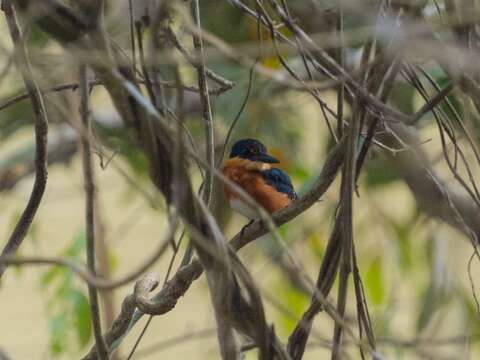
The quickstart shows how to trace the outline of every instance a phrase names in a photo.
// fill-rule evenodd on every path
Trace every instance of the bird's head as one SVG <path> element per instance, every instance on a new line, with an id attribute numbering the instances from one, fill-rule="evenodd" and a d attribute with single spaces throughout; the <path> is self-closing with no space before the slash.
<path id="1" fill-rule="evenodd" d="M 232 147 L 231 152 L 229 157 L 232 158 L 238 157 L 244 159 L 250 160 L 255 162 L 268 163 L 279 163 L 279 160 L 278 160 L 267 153 L 266 147 L 260 142 L 254 139 L 241 139 L 236 142 Z"/>

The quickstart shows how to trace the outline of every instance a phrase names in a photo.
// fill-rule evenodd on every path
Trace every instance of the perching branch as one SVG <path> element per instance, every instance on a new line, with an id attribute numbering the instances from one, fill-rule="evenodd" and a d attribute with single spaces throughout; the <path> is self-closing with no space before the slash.
<path id="1" fill-rule="evenodd" d="M 344 159 L 345 145 L 344 139 L 336 145 L 330 152 L 327 157 L 321 172 L 310 190 L 302 196 L 292 205 L 272 215 L 272 219 L 278 227 L 279 226 L 293 219 L 301 214 L 317 203 L 333 182 Z M 193 281 L 197 279 L 201 276 L 203 269 L 199 261 L 195 260 L 191 264 L 180 269 L 151 300 L 156 302 L 158 308 L 162 308 L 167 312 L 174 308 L 177 302 L 188 290 Z M 229 241 L 230 246 L 237 251 L 254 240 L 264 235 L 268 232 L 268 226 L 261 220 L 256 220 L 249 226 L 239 233 Z M 120 344 L 114 340 L 121 339 L 121 335 L 108 344 L 113 348 Z M 134 323 L 140 319 L 141 314 L 133 319 Z"/>

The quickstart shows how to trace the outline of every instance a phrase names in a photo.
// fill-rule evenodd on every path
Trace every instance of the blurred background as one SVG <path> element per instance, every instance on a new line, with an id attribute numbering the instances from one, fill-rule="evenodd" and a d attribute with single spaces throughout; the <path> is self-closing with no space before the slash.
<path id="1" fill-rule="evenodd" d="M 476 258 L 469 264 L 473 249 L 468 237 L 445 222 L 431 217 L 422 208 L 437 204 L 419 204 L 398 163 L 409 149 L 397 147 L 397 151 L 376 146 L 370 151 L 359 179 L 354 208 L 354 228 L 356 253 L 379 350 L 387 359 L 474 359 L 479 357 L 480 321 L 474 294 L 480 286 L 480 266 Z M 85 262 L 84 191 L 79 137 L 72 126 L 78 120 L 79 94 L 75 86 L 78 77 L 69 52 L 34 25 L 22 21 L 37 79 L 44 92 L 50 124 L 48 183 L 40 208 L 18 256 L 62 256 Z M 94 157 L 98 186 L 99 260 L 101 273 L 115 278 L 138 266 L 161 239 L 167 228 L 165 202 L 149 180 L 147 162 L 130 131 L 125 129 L 103 86 L 94 86 L 90 97 L 95 140 Z M 246 99 L 246 104 L 233 131 L 231 141 L 248 136 L 261 140 L 281 162 L 280 166 L 290 174 L 299 195 L 309 190 L 334 142 L 318 102 L 308 92 L 295 90 L 255 72 L 251 78 L 250 67 L 238 65 L 207 45 L 207 67 L 236 84 L 233 88 L 212 97 L 217 157 L 221 155 L 226 134 Z M 26 266 L 8 269 L 0 284 L 0 349 L 10 359 L 75 359 L 88 352 L 93 342 L 86 285 L 65 268 Z M 12 58 L 12 45 L 3 16 L 0 21 L 0 244 L 6 241 L 27 202 L 33 182 L 34 133 L 31 107 L 20 75 Z M 214 320 L 205 278 L 200 277 L 172 311 L 153 320 L 137 350 L 133 359 L 219 359 Z M 286 254 L 269 234 L 240 251 L 240 256 L 252 274 L 262 294 L 268 317 L 282 341 L 286 340 L 311 299 L 298 285 L 289 270 Z M 273 50 L 268 30 L 257 31 L 257 22 L 226 1 L 201 1 L 202 27 L 281 77 L 288 74 Z M 318 204 L 279 229 L 289 250 L 312 279 L 316 278 L 334 222 L 340 183 L 338 178 Z M 336 1 L 288 1 L 298 21 L 321 46 L 335 52 L 330 33 Z M 432 113 L 427 113 L 414 127 L 427 162 L 448 188 L 465 195 L 444 159 L 442 140 Z M 349 38 L 345 51 L 346 62 L 356 67 L 367 35 L 378 28 L 376 13 L 368 14 L 369 2 L 345 2 L 344 33 Z M 106 11 L 106 27 L 111 40 L 130 55 L 129 1 L 110 1 Z M 206 155 L 199 97 L 195 92 L 184 92 L 185 124 L 202 157 Z M 305 359 L 329 357 L 333 321 L 322 312 L 316 319 Z M 227 239 L 238 233 L 248 220 L 231 212 L 223 197 L 221 184 L 215 184 L 214 211 Z M 424 105 L 424 98 L 400 76 L 393 86 L 389 103 L 406 113 L 413 113 Z M 118 315 L 123 297 L 132 292 L 131 284 L 101 293 L 102 319 L 106 327 Z M 475 145 L 479 139 L 478 114 L 463 94 L 454 90 L 448 97 L 461 118 L 466 119 Z M 441 85 L 449 81 L 442 68 L 412 49 L 409 56 L 423 65 L 426 72 Z M 432 26 L 439 28 L 449 9 L 434 1 L 425 3 L 423 10 Z M 125 359 L 146 322 L 146 317 L 137 324 L 121 346 L 116 358 Z M 196 73 L 178 51 L 174 55 L 186 85 L 196 85 Z M 175 17 L 171 25 L 188 51 L 192 51 L 191 37 Z M 159 272 L 162 282 L 170 265 L 172 249 L 150 269 Z M 142 16 L 155 1 L 133 1 L 134 20 L 143 21 Z M 282 48 L 280 52 L 295 70 L 302 69 L 302 59 L 295 53 Z M 322 91 L 319 96 L 332 109 L 337 109 L 337 90 Z M 347 304 L 348 321 L 355 323 L 355 305 L 353 297 Z M 196 189 L 200 186 L 201 175 L 192 163 L 191 172 Z M 475 152 L 467 148 L 464 153 L 467 163 L 475 164 Z M 351 359 L 361 358 L 355 346 L 346 345 Z M 472 166 L 472 179 L 478 179 L 478 167 Z M 351 118 L 350 107 L 345 103 L 345 118 Z M 182 258 L 178 255 L 173 264 L 176 269 Z M 458 143 L 467 142 L 461 135 Z M 293 38 L 285 28 L 284 35 Z M 148 27 L 143 36 L 148 39 Z"/>

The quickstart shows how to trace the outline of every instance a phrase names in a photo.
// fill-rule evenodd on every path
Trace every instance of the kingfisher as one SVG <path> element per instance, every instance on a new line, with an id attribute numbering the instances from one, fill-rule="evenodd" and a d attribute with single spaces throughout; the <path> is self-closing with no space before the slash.
<path id="1" fill-rule="evenodd" d="M 224 162 L 222 171 L 225 176 L 244 190 L 259 204 L 268 212 L 271 214 L 287 206 L 297 199 L 297 195 L 291 182 L 289 175 L 280 169 L 271 166 L 280 161 L 268 154 L 267 149 L 260 141 L 248 138 L 239 140 L 232 146 L 229 159 Z M 232 209 L 251 220 L 247 227 L 254 219 L 258 218 L 257 211 L 240 198 L 242 197 L 229 185 L 225 183 L 224 190 L 227 198 Z"/>

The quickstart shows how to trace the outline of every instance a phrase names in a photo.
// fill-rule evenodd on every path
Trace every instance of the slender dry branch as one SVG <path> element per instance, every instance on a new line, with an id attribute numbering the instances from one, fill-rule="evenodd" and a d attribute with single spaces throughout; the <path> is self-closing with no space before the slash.
<path id="1" fill-rule="evenodd" d="M 127 330 L 134 313 L 137 306 L 137 298 L 135 294 L 130 294 L 125 297 L 122 303 L 121 311 L 118 317 L 116 318 L 108 332 L 104 336 L 105 340 L 109 345 L 113 343 L 113 341 L 124 334 Z M 153 273 L 147 275 L 144 279 L 138 280 L 135 285 L 135 288 L 141 288 L 143 296 L 147 292 L 153 291 L 158 283 L 155 280 L 157 273 Z M 96 347 L 93 347 L 89 353 L 81 359 L 84 360 L 88 360 L 97 359 L 97 354 Z"/>
<path id="2" fill-rule="evenodd" d="M 431 99 L 423 105 L 421 109 L 418 110 L 416 114 L 412 115 L 411 119 L 405 124 L 410 125 L 414 125 L 426 114 L 441 103 L 450 93 L 454 88 L 453 84 L 450 83 L 439 92 Z"/>
<path id="3" fill-rule="evenodd" d="M 216 332 L 216 328 L 207 329 L 196 331 L 189 331 L 182 335 L 160 340 L 154 344 L 148 345 L 142 349 L 137 352 L 137 358 L 142 358 L 153 354 L 157 354 L 162 351 L 175 346 L 183 344 L 190 341 L 194 341 L 205 338 L 209 338 L 215 336 Z"/>
<path id="4" fill-rule="evenodd" d="M 233 359 L 231 360 L 240 359 L 240 353 L 236 341 L 234 331 L 234 327 L 231 321 L 232 316 L 236 309 L 232 308 L 232 300 L 237 300 L 235 295 L 240 295 L 228 252 L 228 247 L 219 230 L 215 221 L 208 211 L 207 205 L 197 196 L 196 198 L 201 212 L 202 212 L 208 227 L 208 231 L 204 231 L 211 236 L 212 240 L 206 239 L 194 229 L 190 228 L 188 230 L 192 237 L 194 246 L 197 252 L 203 255 L 199 255 L 207 258 L 202 252 L 209 249 L 203 247 L 213 241 L 215 244 L 216 256 L 222 256 L 222 261 L 216 261 L 213 265 L 208 264 L 209 267 L 205 269 L 207 280 L 211 294 L 211 299 L 214 311 L 217 328 L 217 337 L 221 355 L 224 360 Z M 265 323 L 265 318 L 259 318 L 259 323 Z M 238 296 L 239 301 L 242 296 Z"/>
<path id="5" fill-rule="evenodd" d="M 385 120 L 390 120 L 396 122 L 410 120 L 408 116 L 389 106 L 379 100 L 360 84 L 356 80 L 347 70 L 343 68 L 322 48 L 315 43 L 312 39 L 284 10 L 280 5 L 273 0 L 269 0 L 272 8 L 288 29 L 300 40 L 301 48 L 293 41 L 288 39 L 279 30 L 275 30 L 275 33 L 278 38 L 290 44 L 310 60 L 317 69 L 322 72 L 326 69 L 330 72 L 337 85 L 344 82 L 349 91 L 353 93 L 363 101 L 365 106 L 368 106 L 373 112 L 383 114 Z M 239 0 L 228 0 L 235 6 L 256 19 L 258 18 L 258 14 L 249 8 Z M 268 29 L 268 23 L 262 18 L 262 22 Z"/>
<path id="6" fill-rule="evenodd" d="M 206 160 L 210 167 L 210 169 L 207 173 L 204 185 L 203 184 L 204 191 L 203 195 L 206 200 L 207 206 L 210 204 L 213 188 L 213 171 L 215 167 L 214 150 L 215 145 L 214 136 L 213 119 L 208 87 L 205 62 L 205 56 L 203 48 L 203 42 L 200 18 L 200 9 L 198 0 L 193 0 L 191 3 L 191 9 L 195 26 L 197 27 L 198 33 L 193 33 L 193 44 L 199 55 L 199 59 L 195 62 L 199 65 L 196 66 L 198 81 L 198 86 L 200 90 L 200 100 L 202 108 L 202 115 L 204 124 L 206 151 Z"/>
<path id="7" fill-rule="evenodd" d="M 429 163 L 426 155 L 422 150 L 416 146 L 420 141 L 416 133 L 402 125 L 399 124 L 391 127 L 392 132 L 396 133 L 401 140 L 405 143 L 412 146 L 412 151 L 404 152 L 399 154 L 392 159 L 391 163 L 398 173 L 404 180 L 414 196 L 420 210 L 432 217 L 439 219 L 457 229 L 468 236 L 478 244 L 480 237 L 480 216 L 477 204 L 472 201 L 470 197 L 461 194 L 451 188 L 446 186 L 439 176 Z M 397 139 L 388 134 L 380 134 L 379 139 L 388 145 L 392 145 L 396 143 Z"/>
<path id="8" fill-rule="evenodd" d="M 170 26 L 166 31 L 167 31 L 170 39 L 174 45 L 181 53 L 190 64 L 196 68 L 203 66 L 205 67 L 205 72 L 206 76 L 220 85 L 220 88 L 216 91 L 227 91 L 231 89 L 235 86 L 235 83 L 223 77 L 207 67 L 202 62 L 198 63 L 197 59 L 189 53 L 187 49 L 183 46 L 173 31 Z M 212 89 L 208 91 L 212 94 Z"/>
<path id="9" fill-rule="evenodd" d="M 47 179 L 47 147 L 48 119 L 42 95 L 36 82 L 32 71 L 28 55 L 11 0 L 3 0 L 1 6 L 6 18 L 12 42 L 14 45 L 14 55 L 15 61 L 22 75 L 32 106 L 35 118 L 35 137 L 36 141 L 35 162 L 35 180 L 29 200 L 19 220 L 2 251 L 2 256 L 11 255 L 15 254 L 25 237 L 37 211 L 43 196 L 45 190 Z M 0 278 L 2 277 L 7 265 L 0 265 Z"/>
<path id="10" fill-rule="evenodd" d="M 101 276 L 97 276 L 84 266 L 68 258 L 46 257 L 37 256 L 29 257 L 0 256 L 0 265 L 12 265 L 16 266 L 25 265 L 31 265 L 60 266 L 67 267 L 89 285 L 102 290 L 110 290 L 124 285 L 136 279 L 152 266 L 164 253 L 170 244 L 174 235 L 178 222 L 178 217 L 174 214 L 170 222 L 169 228 L 164 238 L 145 260 L 135 269 L 123 276 L 117 279 L 107 279 Z"/>
<path id="11" fill-rule="evenodd" d="M 85 208 L 87 265 L 91 274 L 96 274 L 96 251 L 95 236 L 96 218 L 95 214 L 96 202 L 96 185 L 90 139 L 91 135 L 91 129 L 89 105 L 89 89 L 87 79 L 87 69 L 85 65 L 81 65 L 79 73 L 80 93 L 81 100 L 80 105 L 80 109 L 82 124 L 87 133 L 86 136 L 81 136 L 81 141 L 85 194 Z M 93 286 L 89 284 L 88 288 L 92 321 L 98 356 L 102 360 L 109 360 L 108 349 L 102 336 L 100 312 L 97 289 Z"/>
<path id="12" fill-rule="evenodd" d="M 348 149 L 344 164 L 339 209 L 334 228 L 330 237 L 325 255 L 319 273 L 317 281 L 317 290 L 323 297 L 327 296 L 339 271 L 339 282 L 337 310 L 340 317 L 343 321 L 346 305 L 349 275 L 354 268 L 356 272 L 356 260 L 353 250 L 352 207 L 354 183 L 358 175 L 367 151 L 373 140 L 375 128 L 378 122 L 378 118 L 374 119 L 365 143 L 358 157 L 356 153 L 360 130 L 365 119 L 369 120 L 373 115 L 366 112 L 366 105 L 362 97 L 357 96 L 353 100 L 353 113 L 349 128 L 348 143 Z M 385 102 L 394 80 L 398 72 L 398 61 L 393 61 L 393 66 L 390 62 L 376 61 L 368 73 L 364 70 L 360 77 L 361 83 L 369 93 L 374 94 L 383 86 L 380 101 Z M 321 310 L 322 305 L 315 293 L 309 307 L 304 313 L 289 339 L 288 348 L 290 355 L 295 359 L 301 359 L 304 353 L 315 316 Z M 372 332 L 368 322 L 369 317 L 367 308 L 364 302 L 363 291 L 360 276 L 355 272 L 354 277 L 360 333 L 365 329 L 371 346 L 371 351 L 375 352 L 375 344 Z M 335 320 L 332 359 L 338 359 L 341 354 L 342 337 L 344 328 L 343 323 Z M 362 63 L 366 62 L 370 55 L 370 49 L 366 47 L 363 54 Z"/>
<path id="13" fill-rule="evenodd" d="M 340 209 L 336 221 L 340 222 L 341 230 L 339 239 L 342 257 L 340 262 L 339 285 L 337 304 L 337 310 L 342 318 L 345 316 L 345 311 L 347 299 L 347 294 L 348 278 L 352 270 L 353 248 L 353 196 L 355 184 L 356 165 L 357 155 L 357 147 L 360 131 L 361 111 L 357 108 L 348 129 L 348 133 L 346 155 L 343 168 L 340 201 Z M 339 359 L 341 351 L 343 330 L 343 326 L 335 322 L 332 359 Z M 295 354 L 294 359 L 301 359 L 303 355 Z M 324 294 L 325 297 L 329 294 Z"/>
<path id="14" fill-rule="evenodd" d="M 43 95 L 54 92 L 59 92 L 69 90 L 75 91 L 79 85 L 78 83 L 71 83 L 67 84 L 63 84 L 57 85 L 47 88 L 40 90 Z M 0 111 L 4 110 L 9 107 L 19 103 L 20 102 L 29 99 L 29 93 L 25 93 L 13 97 L 7 100 L 0 104 Z M 161 81 L 162 85 L 167 88 L 171 88 L 174 89 L 180 87 L 185 91 L 194 93 L 198 93 L 199 89 L 193 86 L 183 85 L 178 85 L 168 81 Z M 227 90 L 221 89 L 209 89 L 209 95 L 218 95 Z M 89 86 L 92 87 L 104 84 L 99 80 L 93 80 L 89 82 Z M 138 79 L 138 83 L 144 83 L 144 80 Z"/>

